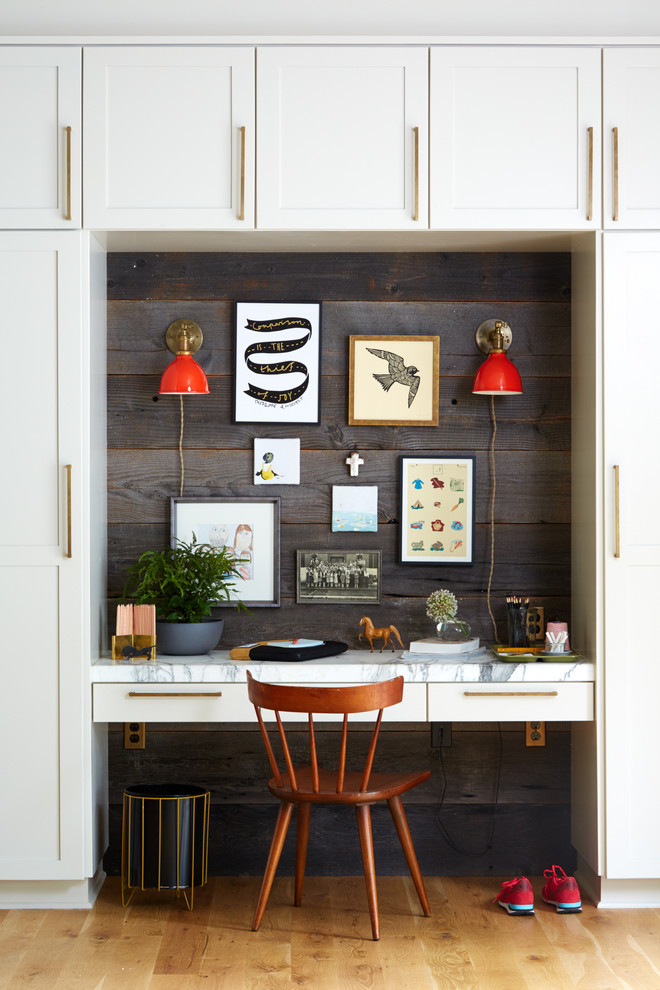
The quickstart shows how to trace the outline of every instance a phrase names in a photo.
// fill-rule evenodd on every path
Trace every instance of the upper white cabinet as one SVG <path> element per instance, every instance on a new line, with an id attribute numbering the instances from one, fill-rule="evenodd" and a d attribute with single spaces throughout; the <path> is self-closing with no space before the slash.
<path id="1" fill-rule="evenodd" d="M 81 115 L 81 50 L 77 47 L 20 47 L 0 46 L 0 130 L 3 142 L 3 153 L 0 157 L 0 228 L 68 228 L 81 226 L 80 195 Z"/>
<path id="2" fill-rule="evenodd" d="M 658 163 L 660 159 L 660 120 L 657 111 L 660 100 L 660 48 L 622 49 L 604 50 L 604 97 L 603 118 L 604 149 L 603 164 L 604 186 L 604 226 L 610 228 L 660 228 L 660 183 L 658 179 Z"/>
<path id="3" fill-rule="evenodd" d="M 30 348 L 28 376 L 8 375 L 0 394 L 0 411 L 3 423 L 3 464 L 5 480 L 0 497 L 0 592 L 4 655 L 14 661 L 3 664 L 0 680 L 0 790 L 5 811 L 0 820 L 0 880 L 82 880 L 89 856 L 84 821 L 85 772 L 89 761 L 89 658 L 86 640 L 85 580 L 87 544 L 84 538 L 85 484 L 84 436 L 87 430 L 83 392 L 84 345 L 81 329 L 82 264 L 80 232 L 0 232 L 0 296 L 7 325 L 17 327 Z"/>
<path id="4" fill-rule="evenodd" d="M 601 84 L 600 51 L 596 49 L 549 47 L 440 47 L 431 49 L 430 141 L 431 227 L 450 229 L 567 229 L 592 228 L 600 226 L 600 122 Z"/>
<path id="5" fill-rule="evenodd" d="M 427 187 L 428 49 L 407 47 L 318 47 L 260 47 L 257 56 L 257 123 L 259 139 L 257 170 L 257 227 L 264 229 L 420 229 L 428 226 Z"/>
<path id="6" fill-rule="evenodd" d="M 254 48 L 244 47 L 117 47 L 86 48 L 84 55 L 84 223 L 87 228 L 200 229 L 253 227 L 254 221 Z"/>

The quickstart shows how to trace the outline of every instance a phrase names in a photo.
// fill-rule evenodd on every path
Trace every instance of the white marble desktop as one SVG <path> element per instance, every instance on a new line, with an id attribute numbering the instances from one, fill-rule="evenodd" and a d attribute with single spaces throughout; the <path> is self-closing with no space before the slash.
<path id="1" fill-rule="evenodd" d="M 276 662 L 231 661 L 228 651 L 215 651 L 201 656 L 179 657 L 162 655 L 154 662 L 133 663 L 102 658 L 92 665 L 92 683 L 222 683 L 245 682 L 247 668 L 259 680 L 275 682 L 316 683 L 370 683 L 402 675 L 407 682 L 428 683 L 473 682 L 489 683 L 512 682 L 590 682 L 594 680 L 594 666 L 592 662 L 575 658 L 564 662 L 550 662 L 539 660 L 528 662 L 506 662 L 496 659 L 487 648 L 483 647 L 470 653 L 438 658 L 410 654 L 405 651 L 371 653 L 367 650 L 350 650 L 337 656 L 299 662 Z"/>

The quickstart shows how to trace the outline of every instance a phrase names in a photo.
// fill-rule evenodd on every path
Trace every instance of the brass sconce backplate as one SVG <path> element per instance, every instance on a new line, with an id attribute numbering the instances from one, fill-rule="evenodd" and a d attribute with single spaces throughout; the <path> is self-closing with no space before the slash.
<path id="1" fill-rule="evenodd" d="M 166 335 L 166 343 L 168 348 L 175 354 L 182 349 L 179 344 L 179 341 L 182 331 L 187 330 L 189 342 L 187 348 L 188 353 L 193 354 L 200 348 L 203 340 L 203 335 L 201 329 L 198 324 L 191 320 L 186 318 L 174 321 L 168 328 Z"/>
<path id="2" fill-rule="evenodd" d="M 493 346 L 493 336 L 497 323 L 499 323 L 502 336 L 504 352 L 508 349 L 512 340 L 512 333 L 510 327 L 505 321 L 496 319 L 490 319 L 481 323 L 477 329 L 475 336 L 477 345 L 482 352 L 489 355 Z"/>

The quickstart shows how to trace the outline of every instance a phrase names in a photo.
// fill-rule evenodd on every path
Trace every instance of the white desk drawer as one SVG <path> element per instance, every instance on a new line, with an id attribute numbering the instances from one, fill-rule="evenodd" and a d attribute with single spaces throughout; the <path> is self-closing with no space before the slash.
<path id="1" fill-rule="evenodd" d="M 98 683 L 93 685 L 93 721 L 98 722 L 252 722 L 257 723 L 253 705 L 249 702 L 246 683 L 190 683 L 174 684 L 144 683 Z M 427 699 L 426 684 L 406 684 L 402 703 L 384 711 L 383 719 L 389 721 L 427 721 Z M 318 715 L 316 721 L 338 721 L 338 716 Z M 353 715 L 350 720 L 372 720 L 373 714 Z M 304 720 L 304 716 L 284 715 L 286 721 Z"/>
<path id="2" fill-rule="evenodd" d="M 593 721 L 593 682 L 481 683 L 457 682 L 428 684 L 428 715 L 429 721 L 580 721 Z"/>
<path id="3" fill-rule="evenodd" d="M 243 722 L 256 721 L 254 709 L 248 698 L 246 684 L 225 683 L 171 684 L 149 683 L 107 683 L 93 685 L 93 721 L 98 722 L 125 722 L 129 721 L 148 722 Z"/>

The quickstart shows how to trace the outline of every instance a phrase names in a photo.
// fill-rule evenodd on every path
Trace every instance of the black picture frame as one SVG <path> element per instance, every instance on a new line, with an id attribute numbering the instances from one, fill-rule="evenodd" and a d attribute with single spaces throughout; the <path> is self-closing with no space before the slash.
<path id="1" fill-rule="evenodd" d="M 400 526 L 398 554 L 400 564 L 436 564 L 452 566 L 472 566 L 475 561 L 475 456 L 458 454 L 416 455 L 400 455 Z"/>
<path id="2" fill-rule="evenodd" d="M 356 603 L 372 605 L 380 604 L 382 580 L 382 555 L 380 550 L 366 549 L 298 549 L 296 553 L 296 601 L 300 604 L 345 604 Z M 319 573 L 313 574 L 317 564 Z"/>
<path id="3" fill-rule="evenodd" d="M 235 306 L 235 341 L 233 423 L 266 423 L 271 427 L 306 423 L 319 424 L 321 416 L 321 302 L 290 302 L 236 301 Z"/>

